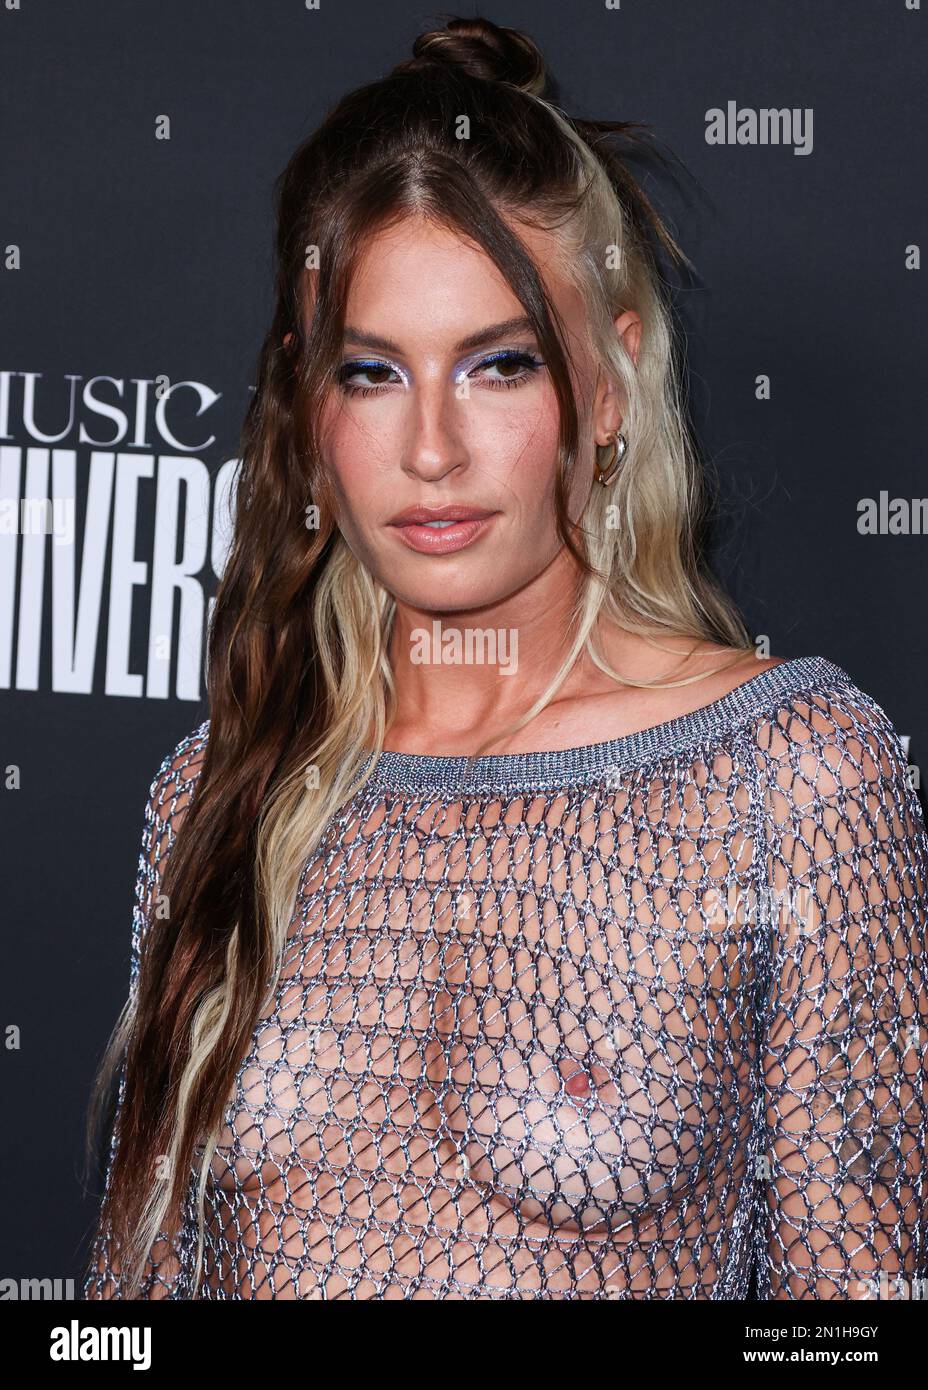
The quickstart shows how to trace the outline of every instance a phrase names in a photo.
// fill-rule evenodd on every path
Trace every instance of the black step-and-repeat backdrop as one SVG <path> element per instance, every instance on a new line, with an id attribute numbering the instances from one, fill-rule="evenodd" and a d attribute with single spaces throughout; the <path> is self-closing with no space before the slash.
<path id="1" fill-rule="evenodd" d="M 203 637 L 229 537 L 228 486 L 272 294 L 272 182 L 292 150 L 343 92 L 388 70 L 437 15 L 406 0 L 199 0 L 1 1 L 0 9 L 0 808 L 2 815 L 3 1208 L 0 1279 L 76 1279 L 99 1195 L 80 1188 L 81 1131 L 92 1074 L 127 988 L 131 902 L 146 790 L 165 752 L 204 717 Z M 570 0 L 485 1 L 478 12 L 533 34 L 558 82 L 557 101 L 571 113 L 645 121 L 687 164 L 690 180 L 649 189 L 700 272 L 681 300 L 694 422 L 721 484 L 714 563 L 774 656 L 822 655 L 844 666 L 887 710 L 907 745 L 915 779 L 928 747 L 923 607 L 928 550 L 924 455 L 926 287 L 919 257 L 928 232 L 925 156 L 927 14 L 917 0 Z"/>

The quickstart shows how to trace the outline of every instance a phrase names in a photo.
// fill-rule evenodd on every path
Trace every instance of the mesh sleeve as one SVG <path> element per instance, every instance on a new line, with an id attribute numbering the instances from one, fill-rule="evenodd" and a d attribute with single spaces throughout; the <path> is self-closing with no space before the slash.
<path id="1" fill-rule="evenodd" d="M 203 760 L 209 721 L 183 740 L 164 760 L 152 782 L 146 806 L 135 888 L 132 924 L 128 1009 L 134 1012 L 143 950 L 151 925 L 169 914 L 169 905 L 162 892 L 162 877 L 167 858 L 194 789 Z M 138 1296 L 144 1300 L 183 1298 L 189 1263 L 188 1241 L 184 1235 L 169 1241 L 162 1230 L 150 1250 Z M 82 1294 L 85 1299 L 122 1299 L 119 1270 L 104 1217 L 97 1226 Z M 108 1193 L 113 1160 L 117 1147 L 125 1084 L 125 1056 L 119 1066 L 117 1097 L 106 1168 L 104 1199 Z"/>
<path id="2" fill-rule="evenodd" d="M 928 835 L 900 742 L 883 710 L 856 687 L 797 699 L 761 727 L 756 751 L 761 776 L 758 799 L 764 829 L 757 842 L 767 872 L 760 899 L 766 902 L 767 986 L 759 1017 L 759 1122 L 765 1132 L 757 1175 L 759 1200 L 755 1250 L 758 1299 L 845 1299 L 918 1297 L 926 1272 L 926 1041 L 928 1037 L 928 993 L 926 989 L 926 921 L 928 917 Z"/>

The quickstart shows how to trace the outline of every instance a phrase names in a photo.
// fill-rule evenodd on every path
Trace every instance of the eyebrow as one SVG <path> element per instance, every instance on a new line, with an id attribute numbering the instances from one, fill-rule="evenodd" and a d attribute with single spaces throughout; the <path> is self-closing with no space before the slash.
<path id="1" fill-rule="evenodd" d="M 534 335 L 533 325 L 527 316 L 520 316 L 488 326 L 466 337 L 455 344 L 454 351 L 459 353 L 489 345 L 503 338 L 528 331 Z M 344 334 L 344 341 L 402 356 L 401 347 L 391 340 L 372 333 L 367 333 L 347 325 Z"/>

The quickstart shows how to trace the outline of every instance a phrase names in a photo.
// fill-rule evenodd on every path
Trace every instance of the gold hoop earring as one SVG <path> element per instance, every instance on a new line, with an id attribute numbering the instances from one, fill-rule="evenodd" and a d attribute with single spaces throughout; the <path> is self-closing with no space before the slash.
<path id="1" fill-rule="evenodd" d="M 624 434 L 617 430 L 615 434 L 615 443 L 613 456 L 606 469 L 602 469 L 596 463 L 596 478 L 602 485 L 609 485 L 614 479 L 627 450 L 628 442 Z"/>

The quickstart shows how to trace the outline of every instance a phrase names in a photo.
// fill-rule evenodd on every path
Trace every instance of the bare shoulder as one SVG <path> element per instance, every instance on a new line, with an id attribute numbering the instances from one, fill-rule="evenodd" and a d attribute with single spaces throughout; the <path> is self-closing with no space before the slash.
<path id="1" fill-rule="evenodd" d="M 705 703 L 722 697 L 764 672 L 785 663 L 788 658 L 776 657 L 760 657 L 751 652 L 745 654 L 723 646 L 708 647 L 700 653 L 699 667 L 705 667 L 707 673 L 703 681 L 695 681 L 693 687 L 681 687 L 682 691 L 692 688 L 698 688 L 702 697 L 700 702 Z"/>
<path id="2" fill-rule="evenodd" d="M 630 697 L 660 719 L 672 719 L 691 712 L 722 698 L 759 675 L 784 663 L 788 659 L 776 656 L 759 657 L 753 649 L 747 652 L 719 644 L 703 642 L 691 653 L 657 651 L 645 660 L 640 660 L 635 674 L 655 685 L 639 687 Z M 634 688 L 626 687 L 626 699 Z"/>
<path id="3" fill-rule="evenodd" d="M 784 663 L 788 659 L 777 656 L 761 657 L 753 646 L 747 650 L 719 643 L 682 636 L 650 639 L 615 629 L 603 628 L 598 637 L 598 645 L 607 662 L 626 679 L 656 682 L 651 688 L 656 694 L 663 688 L 678 695 L 683 705 L 688 702 L 687 691 L 697 692 L 696 704 L 720 697 L 755 676 Z"/>
<path id="4" fill-rule="evenodd" d="M 612 739 L 657 726 L 714 703 L 754 677 L 785 662 L 785 657 L 758 658 L 753 651 L 747 652 L 703 641 L 695 651 L 691 639 L 683 649 L 682 640 L 675 645 L 624 641 L 621 646 L 605 643 L 603 655 L 620 679 L 616 681 L 601 671 L 588 672 L 584 688 L 556 701 L 532 727 L 526 747 L 538 747 L 538 736 L 557 741 L 546 746 L 586 743 Z"/>

